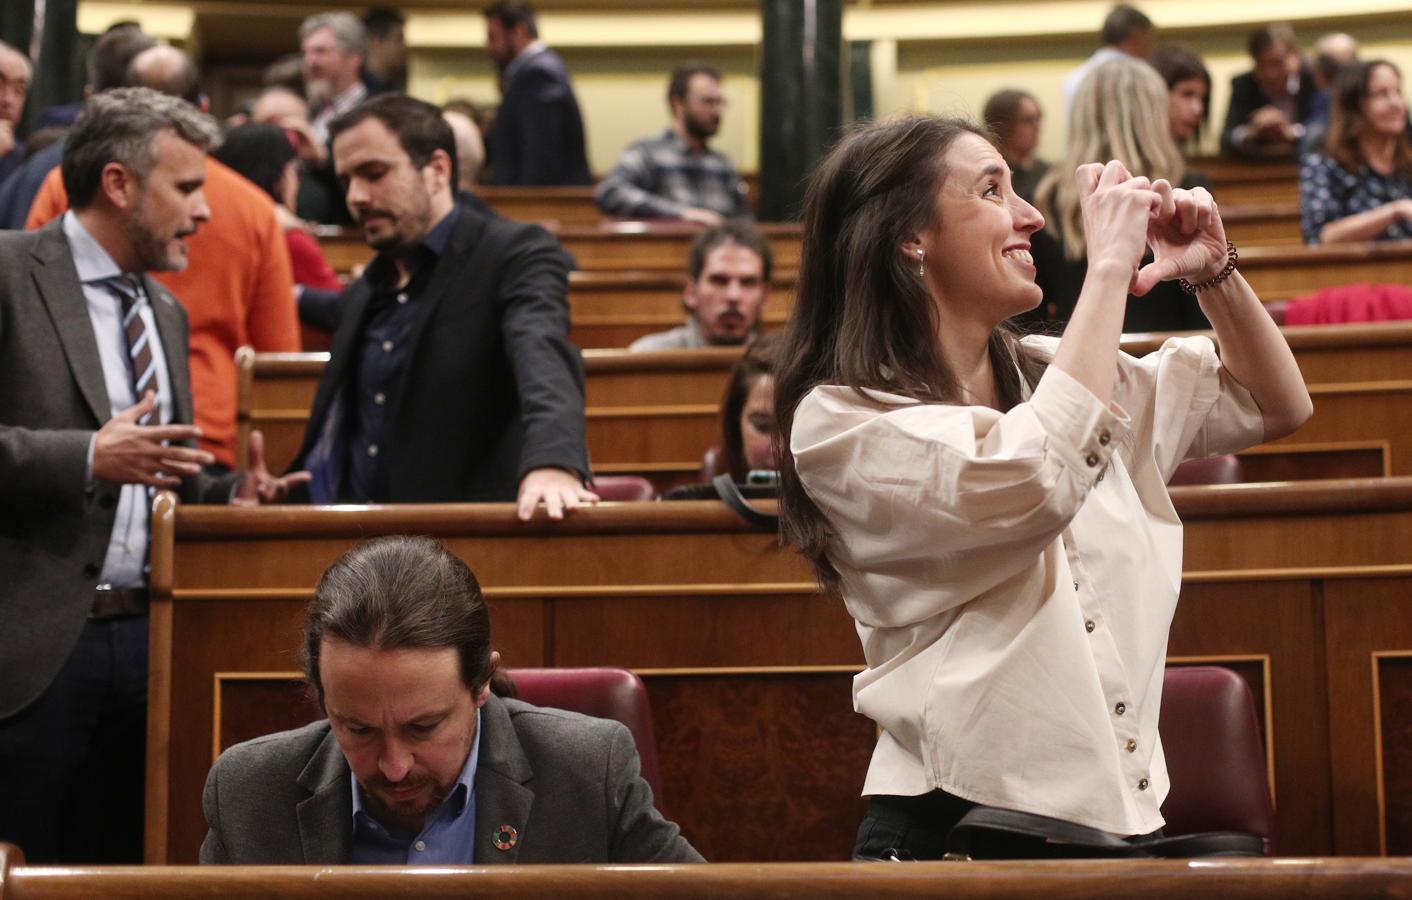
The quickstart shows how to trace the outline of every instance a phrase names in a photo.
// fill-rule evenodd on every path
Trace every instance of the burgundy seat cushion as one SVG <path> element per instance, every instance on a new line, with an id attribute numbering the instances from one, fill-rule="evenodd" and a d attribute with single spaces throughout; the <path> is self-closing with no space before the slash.
<path id="1" fill-rule="evenodd" d="M 605 668 L 533 668 L 509 669 L 508 673 L 517 686 L 519 699 L 532 704 L 567 710 L 595 717 L 615 720 L 627 726 L 635 741 L 641 762 L 642 776 L 652 789 L 657 807 L 662 805 L 661 779 L 649 703 L 644 685 L 637 676 L 625 669 Z"/>
<path id="2" fill-rule="evenodd" d="M 1274 853 L 1274 813 L 1269 789 L 1268 770 L 1253 699 L 1244 679 L 1229 669 L 1213 666 L 1175 667 L 1166 670 L 1159 728 L 1172 787 L 1162 809 L 1168 835 L 1216 831 L 1238 831 L 1263 837 L 1266 855 Z"/>
<path id="3" fill-rule="evenodd" d="M 655 489 L 649 480 L 640 476 L 601 476 L 594 479 L 593 491 L 604 501 L 621 502 L 652 501 L 658 498 Z"/>

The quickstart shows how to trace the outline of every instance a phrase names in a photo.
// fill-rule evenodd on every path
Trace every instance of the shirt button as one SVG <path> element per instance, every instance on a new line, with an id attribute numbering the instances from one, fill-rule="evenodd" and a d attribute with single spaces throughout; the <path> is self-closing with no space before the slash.
<path id="1" fill-rule="evenodd" d="M 367 453 L 369 457 L 377 457 L 379 450 L 377 445 L 369 445 L 367 449 Z"/>
<path id="2" fill-rule="evenodd" d="M 1096 623 L 1092 620 L 1086 620 L 1085 623 L 1085 628 L 1088 633 L 1094 632 L 1096 628 Z"/>
<path id="3" fill-rule="evenodd" d="M 1089 454 L 1085 460 L 1086 464 L 1091 467 L 1096 466 L 1098 462 L 1098 456 L 1095 454 Z"/>
<path id="4" fill-rule="evenodd" d="M 1125 745 L 1125 750 L 1130 753 L 1135 752 L 1137 747 L 1137 743 L 1135 739 L 1129 739 Z"/>
<path id="5" fill-rule="evenodd" d="M 1114 711 L 1116 715 L 1121 716 L 1125 714 L 1126 710 L 1126 704 L 1122 702 L 1118 702 L 1114 707 Z"/>
<path id="6" fill-rule="evenodd" d="M 1107 446 L 1111 440 L 1111 433 L 1107 430 L 1103 430 L 1099 436 L 1099 443 L 1104 446 Z"/>
<path id="7" fill-rule="evenodd" d="M 426 847 L 425 841 L 421 840 L 417 840 L 414 845 L 415 850 L 420 851 L 425 851 Z"/>
<path id="8" fill-rule="evenodd" d="M 408 301 L 408 295 L 404 292 L 402 292 L 397 295 L 396 299 L 399 304 L 406 304 Z"/>
<path id="9" fill-rule="evenodd" d="M 1075 591 L 1079 590 L 1080 586 L 1078 581 L 1074 581 L 1073 584 Z"/>
<path id="10" fill-rule="evenodd" d="M 388 340 L 382 343 L 382 349 L 386 352 L 391 352 L 394 345 L 392 341 Z"/>
<path id="11" fill-rule="evenodd" d="M 385 402 L 385 394 L 381 392 L 375 393 L 374 400 L 375 404 L 379 405 L 383 405 Z"/>
<path id="12" fill-rule="evenodd" d="M 1144 778 L 1137 783 L 1137 787 L 1139 791 L 1144 791 L 1148 789 L 1150 783 L 1148 779 Z"/>

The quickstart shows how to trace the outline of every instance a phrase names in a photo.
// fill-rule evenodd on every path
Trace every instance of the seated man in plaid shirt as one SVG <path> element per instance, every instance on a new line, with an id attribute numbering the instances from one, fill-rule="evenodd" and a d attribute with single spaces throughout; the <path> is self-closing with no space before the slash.
<path id="1" fill-rule="evenodd" d="M 715 226 L 728 218 L 749 215 L 744 186 L 728 157 L 707 148 L 707 140 L 718 132 L 723 102 L 720 71 L 701 63 L 689 63 L 674 70 L 667 95 L 673 118 L 672 127 L 656 137 L 640 139 L 629 146 L 595 192 L 596 205 L 609 215 L 632 218 L 677 219 Z"/>

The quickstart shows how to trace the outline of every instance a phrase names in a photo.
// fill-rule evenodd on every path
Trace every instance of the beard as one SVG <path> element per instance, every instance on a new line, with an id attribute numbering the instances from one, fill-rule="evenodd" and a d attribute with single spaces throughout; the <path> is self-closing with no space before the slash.
<path id="1" fill-rule="evenodd" d="M 307 78 L 304 85 L 306 102 L 311 110 L 322 107 L 332 101 L 335 94 L 332 79 L 319 77 L 317 78 Z"/>
<path id="2" fill-rule="evenodd" d="M 715 135 L 719 128 L 719 117 L 709 115 L 697 116 L 688 115 L 685 120 L 686 131 L 693 137 L 704 142 Z"/>
<path id="3" fill-rule="evenodd" d="M 134 207 L 132 215 L 125 227 L 125 232 L 143 271 L 156 272 L 182 272 L 187 267 L 188 259 L 184 254 L 172 253 L 170 246 L 172 238 L 163 238 L 152 226 L 146 215 L 145 204 L 146 199 L 143 193 Z M 173 238 L 181 238 L 193 232 L 178 232 Z"/>

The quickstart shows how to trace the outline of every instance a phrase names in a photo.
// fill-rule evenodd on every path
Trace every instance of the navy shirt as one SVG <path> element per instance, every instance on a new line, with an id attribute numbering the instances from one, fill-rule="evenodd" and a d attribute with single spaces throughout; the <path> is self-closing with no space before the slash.
<path id="1" fill-rule="evenodd" d="M 1412 181 L 1400 174 L 1384 175 L 1374 171 L 1365 164 L 1356 172 L 1350 172 L 1329 156 L 1310 153 L 1301 162 L 1299 182 L 1303 236 L 1306 244 L 1320 244 L 1320 233 L 1326 224 L 1349 216 L 1374 210 L 1388 203 L 1412 197 Z M 1412 238 L 1412 224 L 1399 219 L 1392 222 L 1384 232 L 1374 236 L 1372 240 L 1399 240 Z"/>
<path id="2" fill-rule="evenodd" d="M 405 257 L 409 278 L 405 286 L 398 287 L 399 273 L 393 259 L 381 253 L 368 266 L 366 277 L 372 289 L 361 345 L 356 376 L 351 382 L 347 407 L 352 414 L 348 429 L 348 464 L 340 499 L 349 503 L 385 502 L 387 496 L 385 444 L 388 433 L 388 411 L 409 360 L 410 342 L 420 305 L 460 215 L 455 206 Z"/>

